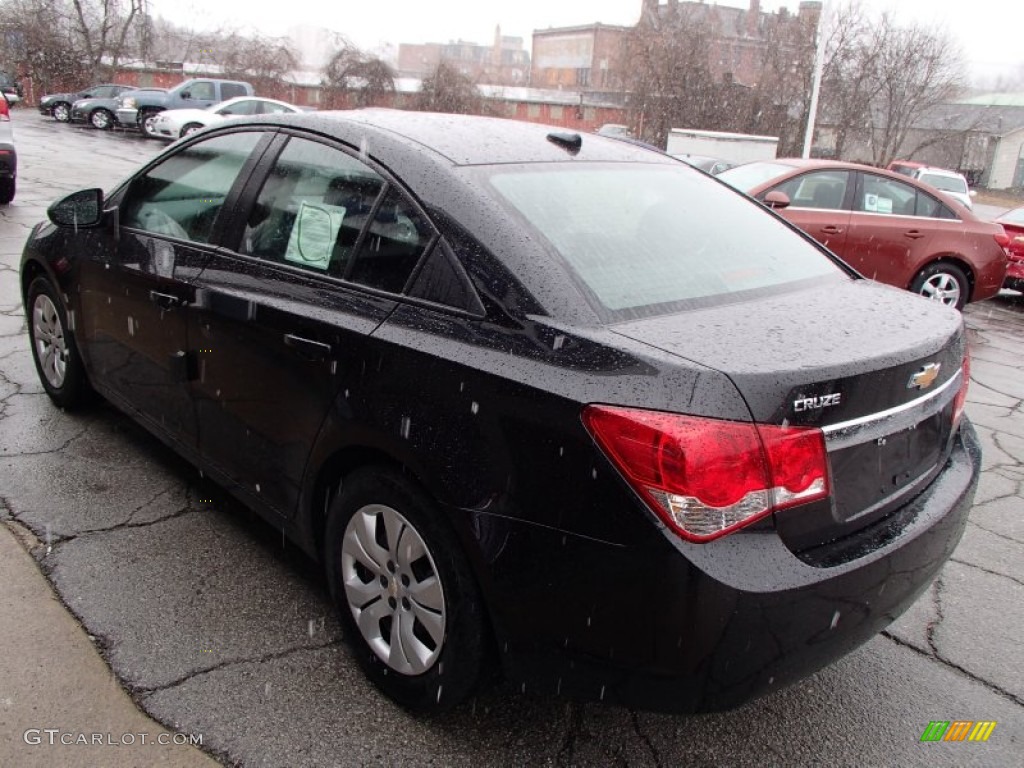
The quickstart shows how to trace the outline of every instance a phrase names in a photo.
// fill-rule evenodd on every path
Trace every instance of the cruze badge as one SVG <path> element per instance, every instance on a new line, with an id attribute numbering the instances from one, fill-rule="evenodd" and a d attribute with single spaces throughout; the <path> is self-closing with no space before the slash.
<path id="1" fill-rule="evenodd" d="M 795 412 L 799 412 L 820 409 L 841 404 L 841 392 L 834 394 L 829 394 L 815 397 L 801 398 L 793 401 L 793 407 Z"/>
<path id="2" fill-rule="evenodd" d="M 932 385 L 938 376 L 941 365 L 940 363 L 930 363 L 911 376 L 907 384 L 907 388 L 914 389 L 925 389 Z"/>

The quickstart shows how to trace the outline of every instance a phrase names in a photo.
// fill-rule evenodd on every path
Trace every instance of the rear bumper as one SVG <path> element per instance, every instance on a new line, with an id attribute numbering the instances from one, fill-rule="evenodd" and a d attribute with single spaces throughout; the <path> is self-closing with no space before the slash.
<path id="1" fill-rule="evenodd" d="M 489 588 L 516 607 L 494 618 L 506 674 L 514 686 L 544 693 L 607 701 L 631 707 L 676 712 L 712 711 L 729 708 L 807 676 L 869 640 L 899 616 L 928 587 L 961 538 L 980 474 L 981 451 L 973 429 L 966 418 L 946 467 L 928 487 L 898 511 L 858 535 L 873 543 L 867 555 L 833 567 L 811 567 L 789 550 L 772 528 L 743 531 L 705 545 L 692 544 L 657 533 L 645 546 L 618 546 L 552 531 L 518 530 L 505 537 L 501 556 L 517 560 L 517 569 L 488 575 L 497 579 Z"/>

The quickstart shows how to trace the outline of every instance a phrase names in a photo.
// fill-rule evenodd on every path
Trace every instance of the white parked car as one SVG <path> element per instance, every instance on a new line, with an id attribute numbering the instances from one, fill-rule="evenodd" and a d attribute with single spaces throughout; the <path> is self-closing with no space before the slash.
<path id="1" fill-rule="evenodd" d="M 916 168 L 911 176 L 961 202 L 969 210 L 973 209 L 972 197 L 976 194 L 973 190 L 969 190 L 968 183 L 963 175 L 949 170 L 931 167 Z"/>
<path id="2" fill-rule="evenodd" d="M 203 109 L 178 109 L 162 111 L 156 118 L 153 128 L 155 137 L 177 139 L 205 127 L 219 122 L 230 117 L 265 114 L 294 113 L 302 112 L 302 108 L 280 101 L 258 97 L 244 96 L 230 99 Z"/>

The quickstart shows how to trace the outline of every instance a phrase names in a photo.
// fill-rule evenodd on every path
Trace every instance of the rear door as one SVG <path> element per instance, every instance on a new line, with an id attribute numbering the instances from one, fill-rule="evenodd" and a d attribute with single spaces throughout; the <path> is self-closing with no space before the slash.
<path id="1" fill-rule="evenodd" d="M 944 208 L 936 199 L 901 181 L 871 173 L 857 172 L 857 187 L 847 244 L 846 260 L 863 275 L 881 282 L 902 287 L 908 287 L 922 260 L 929 251 L 935 228 L 936 206 Z"/>
<path id="2" fill-rule="evenodd" d="M 798 175 L 758 195 L 762 201 L 769 191 L 779 191 L 785 193 L 791 201 L 789 206 L 778 211 L 786 219 L 813 237 L 839 256 L 844 257 L 847 250 L 847 236 L 850 220 L 849 204 L 852 198 L 852 173 L 846 170 L 834 169 L 821 169 Z"/>
<path id="3" fill-rule="evenodd" d="M 379 364 L 370 336 L 393 310 L 418 261 L 436 238 L 426 222 L 379 173 L 346 148 L 294 136 L 288 138 L 238 225 L 235 248 L 216 252 L 197 281 L 198 300 L 190 309 L 189 327 L 198 349 L 198 376 L 194 384 L 200 426 L 199 443 L 203 457 L 218 468 L 236 492 L 282 515 L 291 515 L 296 507 L 309 452 L 330 407 L 341 395 L 346 410 L 364 396 L 364 377 Z"/>

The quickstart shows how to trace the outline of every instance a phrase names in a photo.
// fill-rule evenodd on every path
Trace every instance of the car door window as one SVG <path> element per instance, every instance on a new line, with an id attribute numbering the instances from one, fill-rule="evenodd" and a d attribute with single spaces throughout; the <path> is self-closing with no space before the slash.
<path id="1" fill-rule="evenodd" d="M 235 102 L 217 110 L 217 113 L 226 116 L 232 116 L 253 115 L 258 113 L 258 102 L 254 100 L 242 100 L 244 101 Z"/>
<path id="2" fill-rule="evenodd" d="M 855 204 L 854 210 L 866 213 L 913 216 L 917 215 L 918 195 L 916 188 L 896 180 L 871 174 L 862 174 L 863 184 Z"/>
<path id="3" fill-rule="evenodd" d="M 401 292 L 419 260 L 433 240 L 434 231 L 427 221 L 397 189 L 391 188 L 376 211 L 350 272 L 346 277 L 356 283 L 395 293 Z"/>
<path id="4" fill-rule="evenodd" d="M 242 253 L 273 261 L 279 261 L 323 273 L 343 276 L 348 268 L 357 241 L 384 186 L 384 179 L 371 168 L 341 150 L 301 138 L 292 138 L 281 153 L 261 189 L 247 223 L 240 249 Z"/>
<path id="5" fill-rule="evenodd" d="M 221 83 L 221 89 L 222 99 L 226 100 L 229 99 L 247 95 L 246 88 L 244 85 L 237 83 Z"/>
<path id="6" fill-rule="evenodd" d="M 123 226 L 201 243 L 208 243 L 218 213 L 241 168 L 261 137 L 262 133 L 251 131 L 223 135 L 194 144 L 166 159 L 135 179 L 128 191 L 122 204 L 121 222 Z"/>
<path id="7" fill-rule="evenodd" d="M 850 177 L 849 171 L 831 170 L 824 170 L 799 175 L 775 187 L 772 191 L 784 192 L 789 198 L 793 207 L 833 210 L 842 210 Z"/>
<path id="8" fill-rule="evenodd" d="M 261 114 L 275 114 L 290 113 L 294 111 L 290 108 L 282 104 L 278 104 L 271 102 L 261 102 Z"/>
<path id="9" fill-rule="evenodd" d="M 213 82 L 201 81 L 193 84 L 189 89 L 189 98 L 196 100 L 214 100 L 216 96 L 215 88 Z"/>

